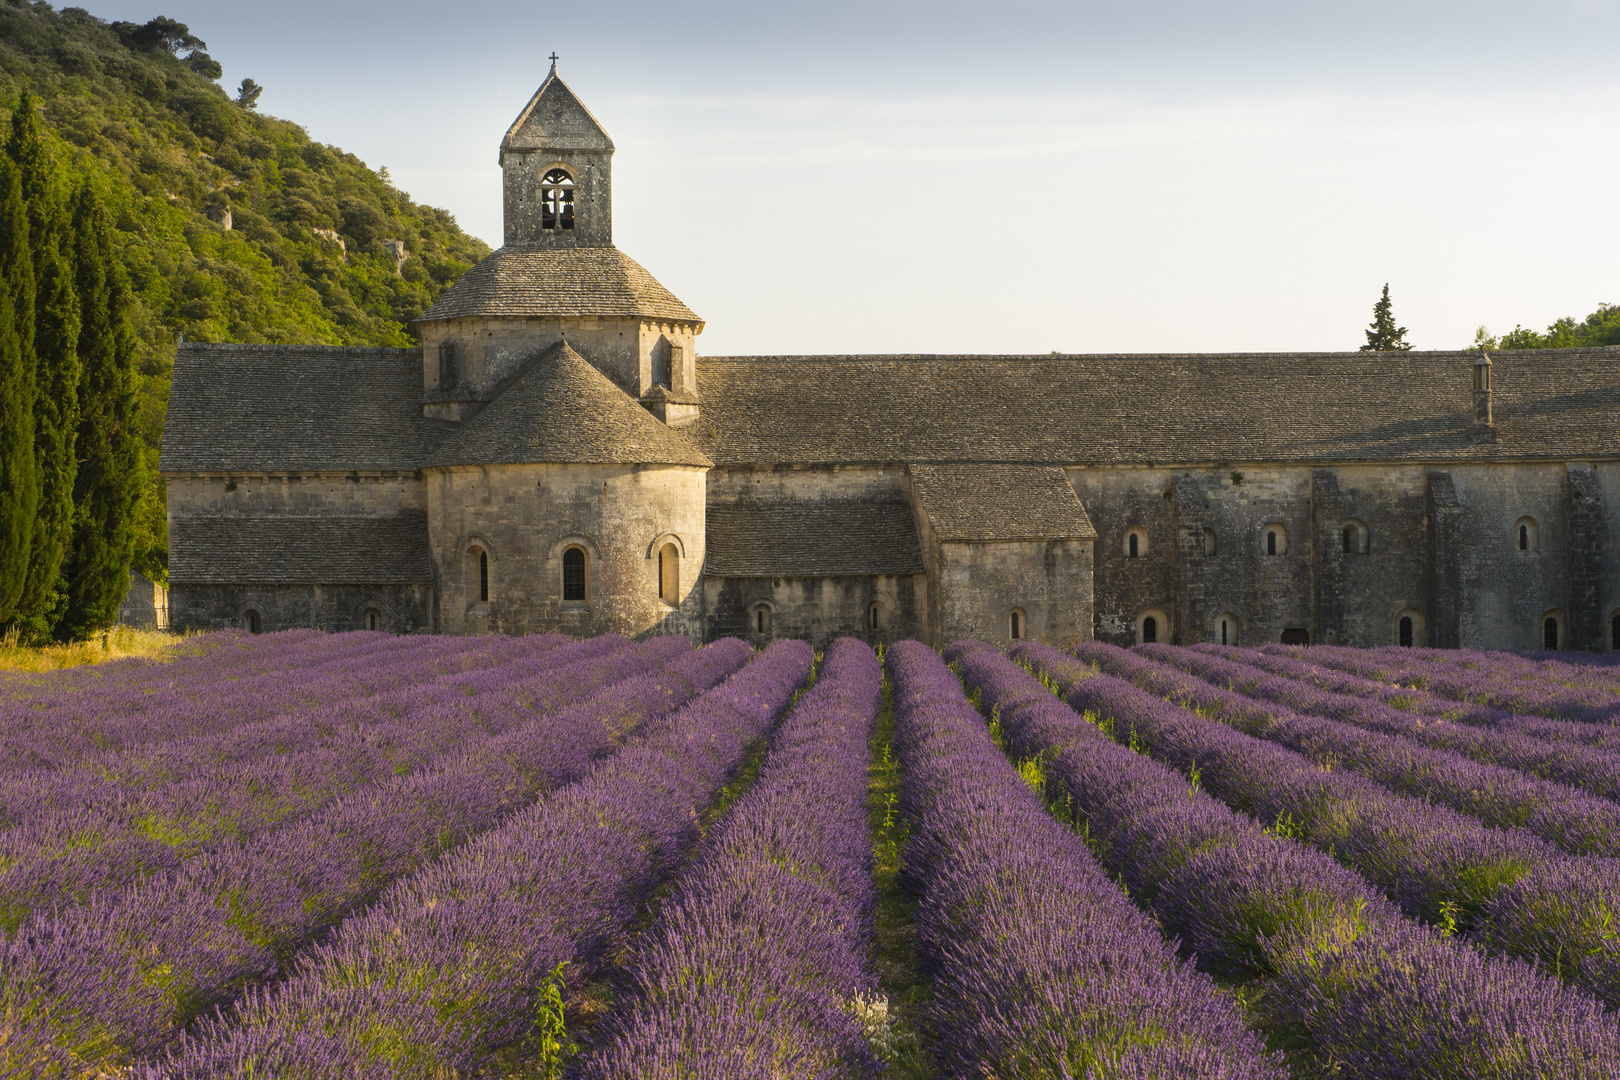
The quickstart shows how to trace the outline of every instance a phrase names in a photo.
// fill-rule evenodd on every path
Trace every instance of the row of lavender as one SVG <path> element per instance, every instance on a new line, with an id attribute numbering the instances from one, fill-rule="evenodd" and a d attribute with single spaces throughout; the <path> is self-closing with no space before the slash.
<path id="1" fill-rule="evenodd" d="M 769 729 L 810 674 L 812 654 L 802 642 L 779 642 L 722 684 L 680 709 L 643 723 L 634 740 L 577 782 L 511 818 L 465 847 L 389 887 L 372 907 L 341 924 L 331 939 L 304 952 L 284 982 L 247 994 L 234 1008 L 188 1031 L 163 1063 L 142 1070 L 153 1078 L 280 1076 L 358 1078 L 473 1074 L 489 1066 L 494 1051 L 521 1045 L 534 1030 L 552 974 L 563 972 L 576 979 L 596 971 L 658 885 L 696 841 L 699 816 L 734 769 L 746 746 Z"/>
<path id="2" fill-rule="evenodd" d="M 1094 668 L 1044 645 L 1015 649 L 1015 657 L 1045 672 L 1075 709 L 1094 718 L 1107 732 L 1180 770 L 1198 785 L 1276 832 L 1317 846 L 1382 890 L 1410 916 L 1450 933 L 1461 933 L 1492 951 L 1530 960 L 1612 1005 L 1620 1004 L 1620 955 L 1611 926 L 1620 898 L 1620 863 L 1609 857 L 1573 856 L 1524 827 L 1496 828 L 1451 807 L 1396 792 L 1384 784 L 1267 741 L 1273 737 L 1285 744 L 1324 727 L 1310 718 L 1253 708 L 1239 695 L 1124 650 L 1085 645 L 1080 653 L 1125 676 L 1097 675 Z M 1345 753 L 1331 760 L 1379 774 L 1406 760 L 1388 744 L 1370 748 L 1365 737 L 1341 725 L 1336 741 Z M 1578 792 L 1569 799 L 1541 806 L 1531 820 L 1550 834 L 1558 835 L 1557 816 L 1567 812 L 1562 847 L 1576 850 L 1599 843 L 1580 834 Z M 1472 810 L 1490 807 L 1492 782 L 1503 781 L 1503 799 L 1535 785 L 1486 776 Z M 1608 820 L 1613 804 L 1590 799 L 1594 820 Z M 1420 765 L 1409 779 L 1412 787 L 1422 787 Z M 1445 790 L 1443 772 L 1429 793 Z M 1258 729 L 1265 738 L 1248 735 L 1238 728 Z"/>
<path id="3" fill-rule="evenodd" d="M 1314 645 L 1308 651 L 1310 661 L 1382 682 L 1429 691 L 1440 697 L 1509 711 L 1547 717 L 1606 722 L 1620 718 L 1616 694 L 1620 692 L 1620 665 L 1609 663 L 1571 663 L 1544 655 L 1532 658 L 1510 653 L 1461 650 L 1404 649 L 1390 647 L 1369 650 Z M 1300 647 L 1266 646 L 1267 651 L 1303 660 L 1308 653 Z"/>
<path id="4" fill-rule="evenodd" d="M 1304 785 L 1300 772 L 1266 750 L 1287 753 L 1190 713 L 1044 646 L 1021 646 L 1014 654 L 1058 686 L 1071 682 L 1065 707 L 1024 671 L 988 647 L 956 646 L 953 651 L 964 675 L 1005 734 L 1010 752 L 1039 771 L 1049 806 L 1086 835 L 1094 851 L 1207 967 L 1263 988 L 1262 1022 L 1305 1072 L 1358 1077 L 1594 1077 L 1615 1075 L 1620 1066 L 1620 1026 L 1592 999 L 1517 959 L 1491 958 L 1443 932 L 1412 922 L 1375 883 L 1292 838 L 1299 828 L 1283 811 L 1283 828 L 1267 829 L 1269 807 L 1229 797 L 1237 811 L 1206 795 L 1243 783 L 1242 768 L 1258 772 L 1245 791 L 1264 791 L 1274 772 L 1282 784 Z M 1373 848 L 1356 831 L 1378 805 L 1338 804 L 1353 823 L 1332 850 Z M 1391 829 L 1383 846 L 1386 859 L 1399 862 L 1414 831 L 1378 815 Z M 1174 771 L 1138 750 L 1183 766 Z M 1243 756 L 1242 740 L 1262 751 Z"/>
<path id="5" fill-rule="evenodd" d="M 506 682 L 515 672 L 496 668 L 482 686 L 455 685 L 443 699 L 426 695 L 415 712 L 401 706 L 382 714 L 430 733 L 461 735 L 441 742 L 418 771 L 359 785 L 314 812 L 245 836 L 211 844 L 177 865 L 148 870 L 145 879 L 121 866 L 124 878 L 88 883 L 80 905 L 26 914 L 0 954 L 0 1008 L 17 1027 L 0 1053 L 15 1061 L 63 1056 L 83 1063 L 118 1062 L 161 1045 L 192 1018 L 257 982 L 275 977 L 303 945 L 396 879 L 512 814 L 537 795 L 579 778 L 629 731 L 674 709 L 735 671 L 749 655 L 746 645 L 729 639 L 694 653 L 685 639 L 658 639 L 638 647 L 610 637 L 567 646 L 541 641 L 540 665 L 507 665 L 532 674 Z M 18 894 L 45 898 L 62 862 L 35 862 L 35 880 L 19 883 Z"/>

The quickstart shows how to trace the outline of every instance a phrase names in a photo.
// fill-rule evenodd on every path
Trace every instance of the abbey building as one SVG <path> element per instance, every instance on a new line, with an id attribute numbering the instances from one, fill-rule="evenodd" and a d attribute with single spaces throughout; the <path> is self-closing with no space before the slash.
<path id="1" fill-rule="evenodd" d="M 596 634 L 901 639 L 1309 642 L 1599 650 L 1620 646 L 1620 349 L 1501 353 L 1186 355 L 701 357 L 702 319 L 612 243 L 611 139 L 554 70 L 502 140 L 506 241 L 414 323 L 420 349 L 184 344 L 176 360 L 162 461 L 169 502 L 172 626 Z"/>

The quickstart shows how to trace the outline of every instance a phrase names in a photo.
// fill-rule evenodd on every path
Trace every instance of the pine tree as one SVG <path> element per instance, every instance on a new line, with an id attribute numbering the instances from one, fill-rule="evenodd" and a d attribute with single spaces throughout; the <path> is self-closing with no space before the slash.
<path id="1" fill-rule="evenodd" d="M 1367 344 L 1360 347 L 1360 351 L 1408 351 L 1413 347 L 1405 341 L 1406 328 L 1396 326 L 1393 315 L 1388 283 L 1383 288 L 1381 299 L 1375 303 L 1373 321 L 1365 332 Z"/>
<path id="2" fill-rule="evenodd" d="M 0 153 L 0 627 L 11 622 L 25 584 L 38 497 L 38 479 L 34 458 L 34 430 L 35 368 L 32 344 L 33 336 L 34 286 L 29 249 L 29 226 L 18 170 L 8 157 Z"/>
<path id="3" fill-rule="evenodd" d="M 79 461 L 73 496 L 76 512 L 70 552 L 63 566 L 67 606 L 55 633 L 64 640 L 81 640 L 112 622 L 128 589 L 139 507 L 146 480 L 142 442 L 133 422 L 138 405 L 137 338 L 130 319 L 134 298 L 115 249 L 102 202 L 87 185 L 74 199 L 72 229 L 75 245 L 76 287 L 83 314 L 77 350 L 82 367 L 81 405 L 76 443 Z"/>
<path id="4" fill-rule="evenodd" d="M 37 640 L 48 637 L 62 601 L 57 592 L 61 564 L 73 529 L 73 494 L 80 371 L 78 344 L 80 314 L 73 281 L 72 248 L 66 212 L 42 133 L 34 94 L 25 90 L 13 116 L 6 152 L 19 169 L 24 200 L 27 206 L 36 293 L 34 341 L 36 390 L 34 406 L 35 465 L 39 478 L 39 494 L 27 577 L 15 615 L 26 637 Z"/>

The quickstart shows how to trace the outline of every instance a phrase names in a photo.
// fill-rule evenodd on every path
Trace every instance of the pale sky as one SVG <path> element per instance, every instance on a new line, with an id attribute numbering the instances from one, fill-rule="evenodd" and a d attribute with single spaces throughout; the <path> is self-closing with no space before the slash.
<path id="1" fill-rule="evenodd" d="M 449 209 L 467 231 L 500 244 L 499 139 L 559 53 L 561 73 L 614 138 L 615 242 L 707 320 L 701 354 L 1276 351 L 1356 348 L 1384 282 L 1417 348 L 1462 348 L 1482 322 L 1498 333 L 1620 302 L 1620 61 L 1620 0 L 1247 0 L 962 0 L 603 2 L 276 0 L 79 0 L 102 19 L 178 18 L 207 42 L 231 89 L 246 75 L 266 87 L 259 106 L 389 172 L 415 199 Z"/>

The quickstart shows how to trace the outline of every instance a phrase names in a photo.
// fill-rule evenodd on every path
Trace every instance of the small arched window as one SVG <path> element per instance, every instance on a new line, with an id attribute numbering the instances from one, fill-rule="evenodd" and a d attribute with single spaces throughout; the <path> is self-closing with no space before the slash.
<path id="1" fill-rule="evenodd" d="M 754 608 L 753 617 L 754 631 L 758 636 L 769 637 L 773 632 L 772 610 L 768 604 L 759 604 Z"/>
<path id="2" fill-rule="evenodd" d="M 1560 629 L 1558 619 L 1554 616 L 1547 616 L 1543 621 L 1543 649 L 1554 652 L 1560 648 Z"/>
<path id="3" fill-rule="evenodd" d="M 260 612 L 254 609 L 248 609 L 244 614 L 244 625 L 250 634 L 260 634 L 262 629 Z"/>
<path id="4" fill-rule="evenodd" d="M 1278 555 L 1277 535 L 1275 531 L 1268 531 L 1267 536 L 1267 555 Z"/>
<path id="5" fill-rule="evenodd" d="M 1522 517 L 1515 523 L 1514 538 L 1516 551 L 1525 554 L 1531 554 L 1539 551 L 1539 529 L 1536 520 L 1530 517 Z"/>
<path id="6" fill-rule="evenodd" d="M 883 607 L 881 602 L 875 601 L 869 605 L 868 629 L 872 631 L 877 631 L 883 629 Z"/>
<path id="7" fill-rule="evenodd" d="M 1264 551 L 1267 556 L 1280 556 L 1287 554 L 1287 534 L 1286 529 L 1281 523 L 1270 523 L 1264 526 L 1262 539 Z"/>
<path id="8" fill-rule="evenodd" d="M 1217 535 L 1214 529 L 1205 527 L 1203 531 L 1204 541 L 1204 553 L 1206 557 L 1216 557 L 1218 554 L 1218 546 Z"/>
<path id="9" fill-rule="evenodd" d="M 1218 631 L 1220 645 L 1237 645 L 1237 623 L 1235 617 L 1229 613 L 1223 613 L 1218 620 Z"/>
<path id="10" fill-rule="evenodd" d="M 1368 542 L 1369 533 L 1365 523 L 1355 519 L 1350 519 L 1345 521 L 1342 528 L 1343 546 L 1343 554 L 1367 554 L 1369 549 Z"/>
<path id="11" fill-rule="evenodd" d="M 586 553 L 582 547 L 574 546 L 566 549 L 563 554 L 562 567 L 563 602 L 584 602 L 587 597 Z"/>
<path id="12" fill-rule="evenodd" d="M 1014 608 L 1010 614 L 1010 636 L 1012 640 L 1023 640 L 1027 632 L 1025 613 L 1020 609 Z"/>
<path id="13" fill-rule="evenodd" d="M 1398 644 L 1402 647 L 1412 647 L 1414 640 L 1414 627 L 1412 617 L 1403 615 L 1399 620 L 1398 627 Z"/>
<path id="14" fill-rule="evenodd" d="M 658 557 L 659 567 L 659 598 L 668 604 L 678 606 L 680 602 L 679 561 L 679 551 L 673 543 L 667 543 L 660 548 Z"/>
<path id="15" fill-rule="evenodd" d="M 489 602 L 489 564 L 487 552 L 480 550 L 478 554 L 479 589 L 479 602 Z"/>
<path id="16" fill-rule="evenodd" d="M 1133 558 L 1139 557 L 1139 537 L 1134 532 L 1128 536 L 1128 557 Z"/>
<path id="17" fill-rule="evenodd" d="M 1133 559 L 1143 557 L 1148 553 L 1148 537 L 1145 529 L 1134 527 L 1128 530 L 1124 540 L 1123 550 L 1126 557 Z"/>
<path id="18" fill-rule="evenodd" d="M 1141 633 L 1141 638 L 1143 643 L 1156 643 L 1158 634 L 1158 625 L 1155 616 L 1148 616 L 1143 619 Z"/>
<path id="19" fill-rule="evenodd" d="M 547 230 L 573 230 L 575 223 L 575 185 L 573 177 L 563 168 L 551 168 L 543 177 L 541 188 L 541 228 Z"/>
<path id="20" fill-rule="evenodd" d="M 377 631 L 381 629 L 381 623 L 382 619 L 380 611 L 375 608 L 368 608 L 365 613 L 365 626 L 368 631 Z"/>

